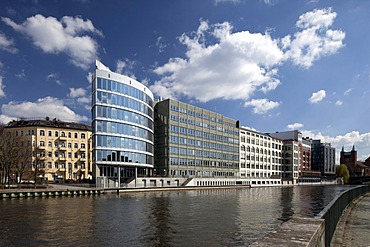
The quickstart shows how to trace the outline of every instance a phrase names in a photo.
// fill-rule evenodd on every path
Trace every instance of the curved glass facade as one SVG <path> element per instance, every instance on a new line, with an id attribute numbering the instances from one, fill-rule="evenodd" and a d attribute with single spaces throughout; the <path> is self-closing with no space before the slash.
<path id="1" fill-rule="evenodd" d="M 95 170 L 94 174 L 96 178 L 102 177 L 119 183 L 133 176 L 133 169 L 135 169 L 135 176 L 142 174 L 147 176 L 148 168 L 153 168 L 154 164 L 154 147 L 153 142 L 154 138 L 153 107 L 153 95 L 149 89 L 144 85 L 131 78 L 112 72 L 104 66 L 98 66 L 93 77 L 92 110 L 93 140 L 93 161 Z"/>

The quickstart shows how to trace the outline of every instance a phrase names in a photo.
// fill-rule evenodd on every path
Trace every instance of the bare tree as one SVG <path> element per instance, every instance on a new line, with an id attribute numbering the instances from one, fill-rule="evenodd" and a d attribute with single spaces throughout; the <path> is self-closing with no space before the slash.
<path id="1" fill-rule="evenodd" d="M 19 153 L 20 149 L 19 145 L 18 140 L 11 132 L 6 130 L 5 126 L 0 126 L 0 183 L 4 185 L 5 184 L 9 184 L 15 180 L 13 173 L 15 169 L 15 165 L 17 162 L 17 156 Z"/>

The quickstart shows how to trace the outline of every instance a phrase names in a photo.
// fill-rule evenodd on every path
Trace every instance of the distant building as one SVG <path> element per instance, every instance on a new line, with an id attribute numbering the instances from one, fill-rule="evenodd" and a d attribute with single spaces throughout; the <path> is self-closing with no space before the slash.
<path id="1" fill-rule="evenodd" d="M 345 164 L 347 167 L 349 171 L 351 177 L 366 176 L 370 176 L 370 167 L 368 166 L 370 156 L 365 162 L 359 161 L 357 159 L 357 151 L 355 150 L 355 146 L 353 145 L 352 149 L 350 152 L 346 152 L 343 147 L 340 154 L 340 164 Z"/>
<path id="2" fill-rule="evenodd" d="M 298 181 L 301 164 L 300 150 L 302 147 L 302 133 L 296 130 L 290 131 L 270 133 L 268 134 L 272 137 L 280 139 L 283 141 L 283 151 L 282 155 L 283 159 L 282 170 L 282 181 L 297 183 Z"/>
<path id="3" fill-rule="evenodd" d="M 139 176 L 146 176 L 150 174 L 154 166 L 154 140 L 153 96 L 152 92 L 143 84 L 131 78 L 111 71 L 99 61 L 96 61 L 96 69 L 93 76 L 92 87 L 92 115 L 93 137 L 93 174 L 98 187 L 120 187 L 122 183 L 135 179 Z"/>
<path id="4" fill-rule="evenodd" d="M 283 141 L 265 134 L 254 131 L 244 127 L 240 127 L 240 177 L 250 179 L 252 184 L 267 184 L 280 183 L 281 179 L 282 153 Z"/>
<path id="5" fill-rule="evenodd" d="M 32 159 L 28 169 L 35 169 L 35 164 L 43 171 L 40 176 L 50 181 L 78 180 L 90 178 L 91 170 L 91 126 L 84 124 L 70 122 L 66 122 L 55 119 L 51 120 L 48 118 L 36 120 L 20 120 L 10 122 L 5 128 L 12 132 L 20 141 L 25 143 L 24 147 L 32 150 Z"/>
<path id="6" fill-rule="evenodd" d="M 312 140 L 312 170 L 319 171 L 320 171 L 323 176 L 335 176 L 335 149 L 333 146 L 332 148 L 330 143 L 322 143 L 321 140 Z"/>
<path id="7" fill-rule="evenodd" d="M 170 99 L 167 99 L 156 103 L 155 108 L 155 164 L 156 174 L 161 176 L 180 177 L 189 177 L 228 178 L 235 178 L 239 176 L 239 134 L 238 121 L 226 117 L 220 114 L 185 103 Z"/>

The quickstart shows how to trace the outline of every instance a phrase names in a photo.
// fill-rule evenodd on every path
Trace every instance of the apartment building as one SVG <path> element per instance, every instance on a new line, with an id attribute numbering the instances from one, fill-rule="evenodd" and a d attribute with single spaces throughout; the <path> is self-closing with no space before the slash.
<path id="1" fill-rule="evenodd" d="M 202 177 L 225 178 L 234 178 L 239 176 L 239 122 L 214 112 L 171 99 L 168 99 L 157 102 L 155 105 L 155 153 L 155 164 L 156 174 L 163 176 L 178 177 Z"/>
<path id="2" fill-rule="evenodd" d="M 91 126 L 84 124 L 70 122 L 66 122 L 55 119 L 47 119 L 28 120 L 24 119 L 10 122 L 5 128 L 12 133 L 22 143 L 24 147 L 31 150 L 32 157 L 29 164 L 27 164 L 29 170 L 33 170 L 36 168 L 40 170 L 39 176 L 51 181 L 79 180 L 91 178 L 92 163 L 91 162 Z"/>

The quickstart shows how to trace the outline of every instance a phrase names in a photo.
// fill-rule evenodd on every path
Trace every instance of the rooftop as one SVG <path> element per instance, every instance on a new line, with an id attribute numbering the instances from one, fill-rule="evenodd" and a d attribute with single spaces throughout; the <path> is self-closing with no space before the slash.
<path id="1" fill-rule="evenodd" d="M 55 118 L 51 120 L 47 117 L 44 119 L 26 119 L 14 120 L 8 123 L 6 127 L 8 128 L 21 127 L 39 126 L 48 127 L 58 128 L 71 129 L 83 130 L 92 131 L 92 129 L 91 125 L 84 124 L 73 122 L 66 122 L 59 120 Z"/>

